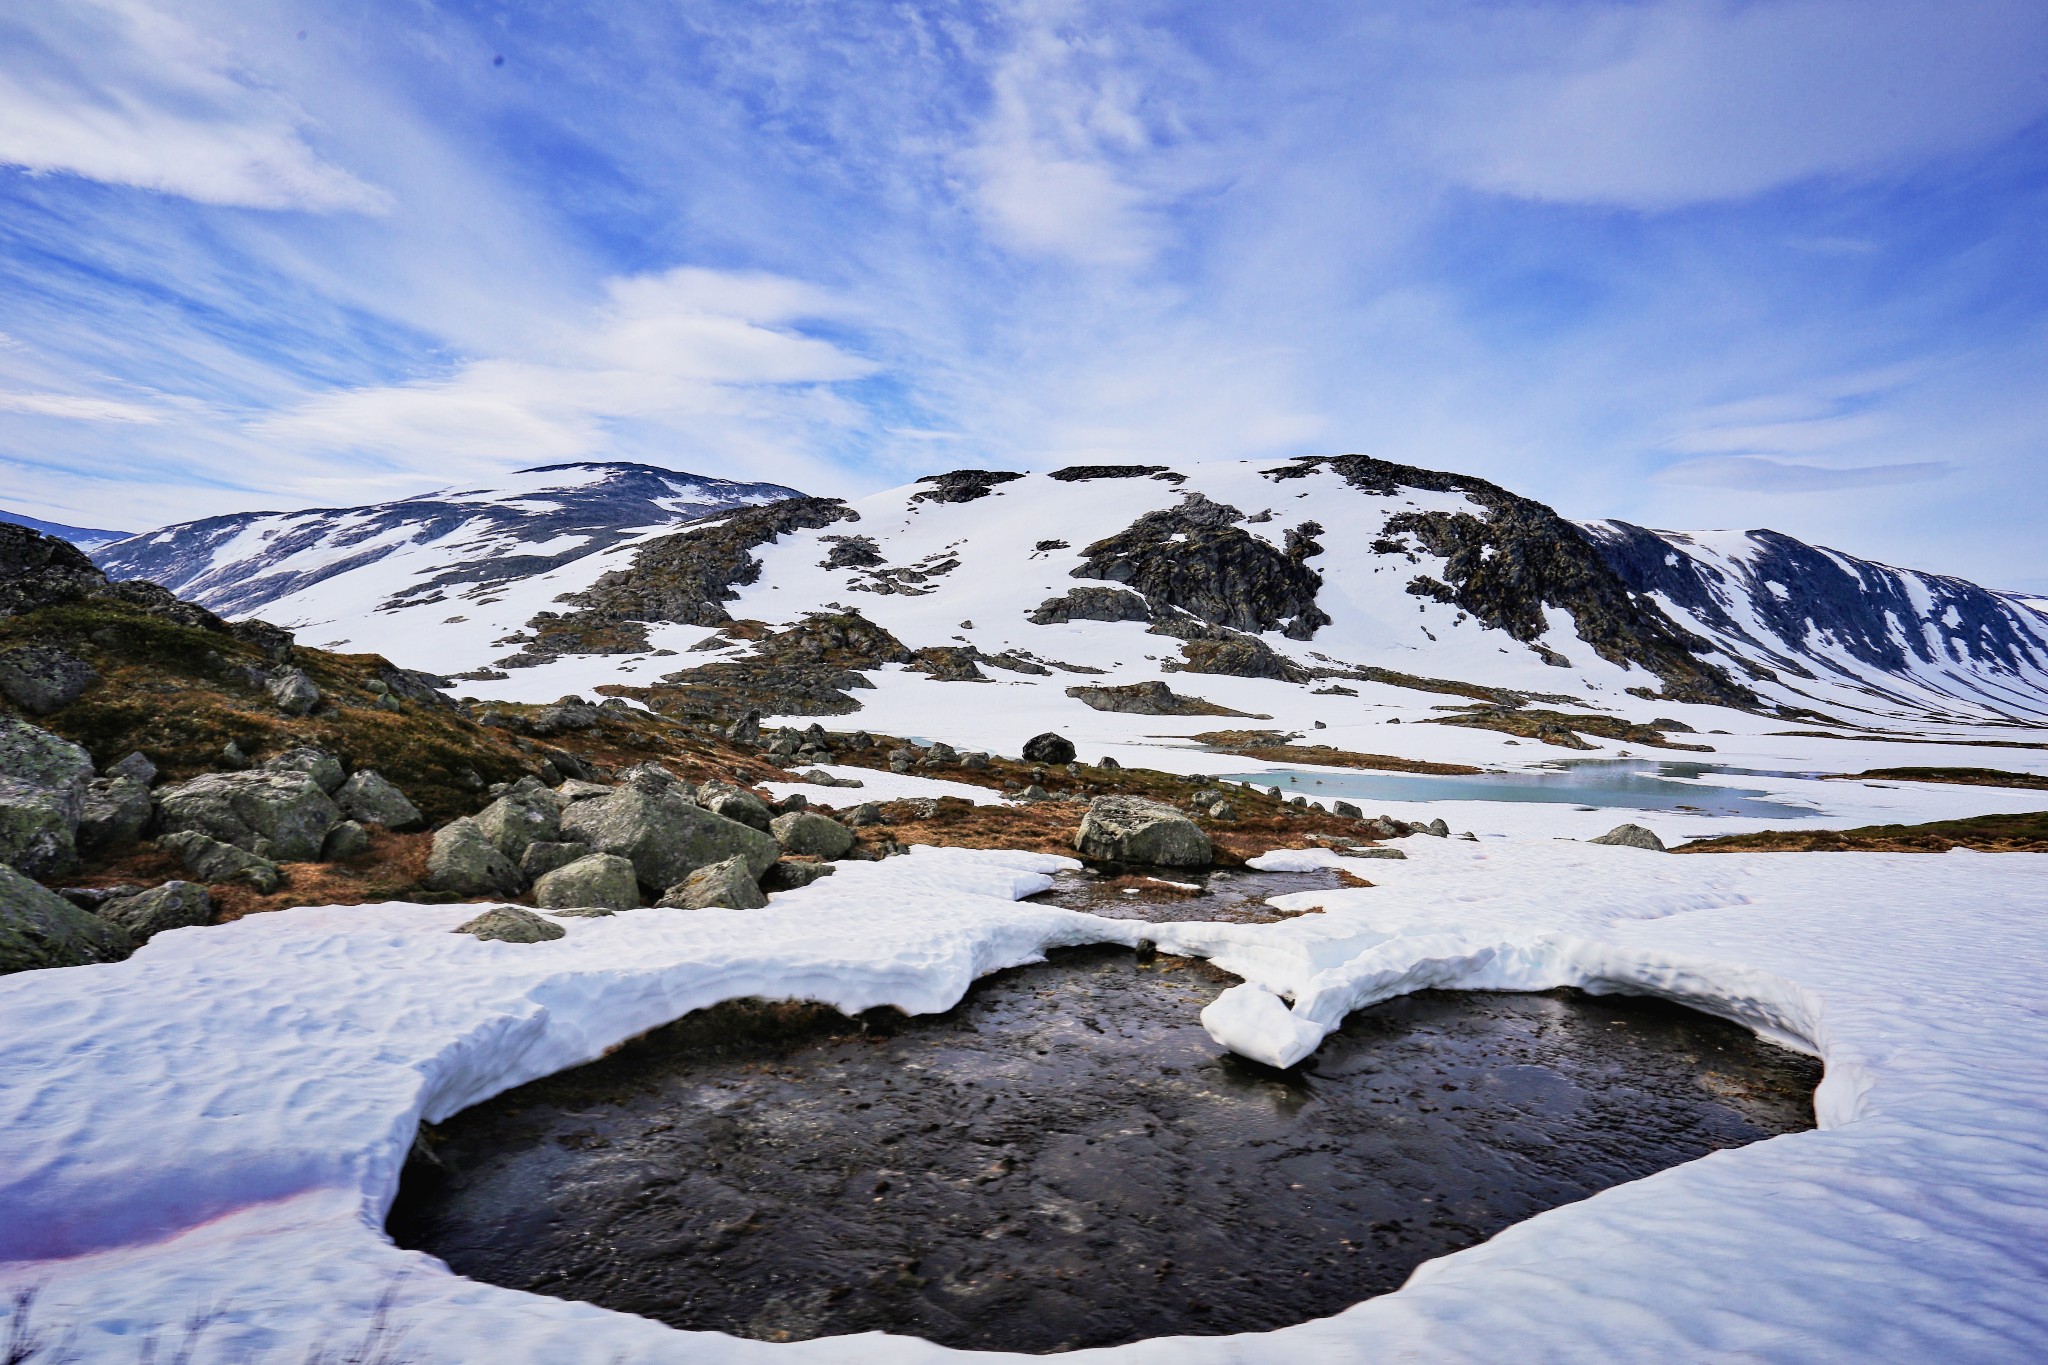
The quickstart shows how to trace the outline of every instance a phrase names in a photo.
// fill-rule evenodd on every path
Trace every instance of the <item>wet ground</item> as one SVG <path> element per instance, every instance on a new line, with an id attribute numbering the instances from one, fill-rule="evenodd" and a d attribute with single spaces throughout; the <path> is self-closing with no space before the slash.
<path id="1" fill-rule="evenodd" d="M 1259 1331 L 1326 1315 L 1400 1285 L 1419 1262 L 1467 1246 L 1535 1213 L 1717 1150 L 1808 1127 L 1819 1065 L 1724 1023 L 1657 1002 L 1577 994 L 1420 993 L 1355 1014 L 1302 1069 L 1280 1073 L 1225 1055 L 1198 1026 L 1199 1008 L 1235 980 L 1197 961 L 1083 948 L 983 980 L 952 1013 L 912 1019 L 884 1010 L 855 1021 L 820 1007 L 739 1002 L 684 1019 L 592 1065 L 512 1091 L 425 1135 L 389 1223 L 394 1238 L 481 1280 L 642 1314 L 676 1325 L 780 1341 L 879 1329 L 969 1348 L 1053 1351 L 1167 1334 Z M 1225 873 L 1217 897 L 1301 889 L 1298 878 Z M 1058 893 L 1124 896 L 1119 888 L 1069 886 Z"/>

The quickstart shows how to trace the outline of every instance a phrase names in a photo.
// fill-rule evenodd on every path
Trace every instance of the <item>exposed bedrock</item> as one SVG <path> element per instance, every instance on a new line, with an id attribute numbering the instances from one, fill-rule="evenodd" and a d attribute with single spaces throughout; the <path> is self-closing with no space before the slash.
<path id="1" fill-rule="evenodd" d="M 1311 521 L 1290 534 L 1285 550 L 1238 528 L 1245 516 L 1237 509 L 1213 502 L 1198 493 L 1188 493 L 1177 506 L 1143 515 L 1121 532 L 1090 545 L 1072 576 L 1129 585 L 1156 606 L 1175 607 L 1207 623 L 1247 632 L 1279 630 L 1290 638 L 1306 640 L 1330 620 L 1314 601 L 1323 579 L 1304 561 L 1322 551 L 1315 539 L 1322 529 Z"/>
<path id="2" fill-rule="evenodd" d="M 76 906 L 9 867 L 0 864 L 0 974 L 30 970 L 117 961 L 127 957 L 134 945 L 127 932 Z"/>
<path id="3" fill-rule="evenodd" d="M 1247 714 L 1200 699 L 1175 693 L 1164 681 L 1150 681 L 1116 686 L 1071 686 L 1065 689 L 1067 695 L 1099 711 L 1151 715 L 1208 715 L 1242 717 Z"/>

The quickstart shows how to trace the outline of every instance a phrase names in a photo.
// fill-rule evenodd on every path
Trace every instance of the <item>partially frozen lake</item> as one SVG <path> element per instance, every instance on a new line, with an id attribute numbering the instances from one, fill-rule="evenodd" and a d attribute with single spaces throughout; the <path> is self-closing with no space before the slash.
<path id="1" fill-rule="evenodd" d="M 1340 772 L 1287 769 L 1218 775 L 1220 780 L 1303 794 L 1313 798 L 1397 802 L 1473 801 L 1532 802 L 1644 810 L 1683 810 L 1712 816 L 1781 819 L 1813 816 L 1810 808 L 1772 799 L 1764 791 L 1703 781 L 1707 777 L 1761 776 L 1795 778 L 1810 774 L 1767 772 L 1694 762 L 1622 759 L 1566 762 L 1544 770 L 1456 775 L 1429 775 L 1359 771 Z"/>

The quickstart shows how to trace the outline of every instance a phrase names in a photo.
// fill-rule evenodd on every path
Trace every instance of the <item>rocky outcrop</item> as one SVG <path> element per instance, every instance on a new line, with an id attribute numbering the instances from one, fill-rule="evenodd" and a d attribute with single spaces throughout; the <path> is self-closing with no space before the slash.
<path id="1" fill-rule="evenodd" d="M 1315 603 L 1323 579 L 1305 561 L 1322 551 L 1315 537 L 1322 529 L 1310 522 L 1297 529 L 1285 550 L 1238 528 L 1243 513 L 1191 492 L 1175 507 L 1145 514 L 1120 533 L 1089 545 L 1072 576 L 1127 584 L 1155 607 L 1174 607 L 1210 624 L 1247 632 L 1278 630 L 1290 638 L 1306 640 L 1331 619 Z"/>
<path id="2" fill-rule="evenodd" d="M 1074 845 L 1084 858 L 1172 867 L 1207 867 L 1214 858 L 1209 836 L 1189 818 L 1169 805 L 1132 796 L 1113 795 L 1094 798 L 1081 823 Z"/>
<path id="3" fill-rule="evenodd" d="M 670 712 L 712 717 L 757 711 L 767 713 L 842 714 L 860 709 L 860 703 L 848 693 L 873 686 L 860 672 L 887 664 L 911 664 L 916 657 L 897 637 L 854 611 L 815 612 L 788 628 L 760 635 L 749 655 L 665 675 L 663 682 L 684 687 L 663 703 Z"/>
<path id="4" fill-rule="evenodd" d="M 111 898 L 103 902 L 96 912 L 101 919 L 127 932 L 136 944 L 144 943 L 156 934 L 174 928 L 210 925 L 215 922 L 216 912 L 205 886 L 189 881 L 175 880 L 135 895 Z"/>
<path id="5" fill-rule="evenodd" d="M 327 832 L 343 818 L 341 810 L 312 777 L 300 771 L 211 773 L 162 790 L 158 795 L 161 827 L 168 832 L 193 831 L 277 861 L 309 861 L 318 857 Z"/>
<path id="6" fill-rule="evenodd" d="M 781 854 L 776 841 L 767 834 L 704 809 L 673 789 L 654 791 L 625 786 L 605 798 L 575 803 L 562 815 L 563 832 L 601 852 L 614 853 L 631 860 L 641 885 L 657 893 L 675 885 L 695 869 L 739 855 L 746 862 L 751 876 L 760 876 Z"/>
<path id="7" fill-rule="evenodd" d="M 425 884 L 429 889 L 463 897 L 482 896 L 517 896 L 525 884 L 519 871 L 493 843 L 474 819 L 455 819 L 435 833 L 429 855 Z"/>
<path id="8" fill-rule="evenodd" d="M 665 892 L 658 904 L 666 908 L 698 909 L 721 908 L 750 909 L 763 907 L 769 902 L 750 872 L 746 859 L 736 856 L 698 869 Z"/>
<path id="9" fill-rule="evenodd" d="M 11 868 L 0 864 L 0 974 L 118 961 L 132 952 L 134 944 L 125 931 L 72 904 Z"/>
<path id="10" fill-rule="evenodd" d="M 69 652 L 58 647 L 30 645 L 0 651 L 0 695 L 31 715 L 47 715 L 70 705 L 100 680 L 96 670 Z"/>
<path id="11" fill-rule="evenodd" d="M 844 857 L 854 845 L 855 836 L 845 825 L 826 816 L 809 812 L 792 812 L 775 817 L 771 825 L 772 835 L 785 853 L 833 859 Z"/>
<path id="12" fill-rule="evenodd" d="M 332 795 L 341 787 L 347 778 L 347 772 L 340 760 L 325 751 L 307 746 L 295 746 L 265 761 L 262 766 L 264 770 L 276 772 L 300 772 L 312 778 L 322 790 Z"/>
<path id="13" fill-rule="evenodd" d="M 1164 682 L 1151 681 L 1115 686 L 1071 686 L 1065 689 L 1066 694 L 1099 711 L 1149 715 L 1208 715 L 1242 717 L 1246 714 L 1193 697 L 1177 694 Z"/>
<path id="14" fill-rule="evenodd" d="M 155 841 L 158 848 L 178 858 L 186 871 L 199 881 L 209 884 L 242 883 L 266 895 L 283 885 L 283 871 L 270 859 L 218 840 L 198 831 L 188 830 L 162 835 Z"/>
<path id="15" fill-rule="evenodd" d="M 77 865 L 76 836 L 92 774 L 91 758 L 83 748 L 26 722 L 0 715 L 0 862 L 35 878 L 62 876 Z"/>
<path id="16" fill-rule="evenodd" d="M 303 716 L 309 714 L 320 704 L 322 697 L 320 690 L 303 670 L 296 668 L 279 668 L 271 674 L 266 684 L 266 692 L 279 711 L 288 716 Z"/>
<path id="17" fill-rule="evenodd" d="M 1106 479 L 1149 477 L 1176 484 L 1184 483 L 1187 478 L 1165 466 L 1153 465 L 1081 465 L 1067 467 L 1051 472 L 1047 477 L 1059 482 L 1082 482 Z"/>
<path id="18" fill-rule="evenodd" d="M 1153 613 L 1143 597 L 1125 589 L 1081 585 L 1061 595 L 1047 599 L 1027 617 L 1033 624 L 1050 625 L 1077 621 L 1119 622 L 1123 621 L 1150 622 Z"/>
<path id="19" fill-rule="evenodd" d="M 562 926 L 529 910 L 514 906 L 502 906 L 492 908 L 459 926 L 452 932 L 468 934 L 481 940 L 520 944 L 530 944 L 561 939 L 567 932 Z"/>
<path id="20" fill-rule="evenodd" d="M 1166 671 L 1181 671 L 1240 677 L 1267 678 L 1299 683 L 1309 681 L 1312 675 L 1305 669 L 1281 655 L 1256 636 L 1234 634 L 1221 638 L 1206 637 L 1183 642 L 1179 664 L 1168 662 L 1161 665 Z"/>
<path id="21" fill-rule="evenodd" d="M 335 791 L 334 800 L 343 814 L 353 820 L 381 825 L 391 830 L 410 830 L 418 827 L 425 822 L 421 812 L 397 787 L 373 770 L 363 769 L 355 772 Z"/>
<path id="22" fill-rule="evenodd" d="M 547 873 L 537 880 L 533 889 L 535 904 L 546 909 L 586 908 L 592 907 L 619 910 L 636 908 L 642 903 L 638 881 L 633 864 L 623 857 L 614 854 L 592 853 Z"/>
<path id="23" fill-rule="evenodd" d="M 989 496 L 999 485 L 1023 478 L 1023 474 L 1012 471 L 973 470 L 969 469 L 922 477 L 918 482 L 932 486 L 911 496 L 912 505 L 918 502 L 963 503 Z"/>
<path id="24" fill-rule="evenodd" d="M 496 847 L 512 862 L 519 863 L 531 844 L 556 842 L 560 834 L 560 809 L 552 795 L 544 789 L 530 790 L 514 789 L 499 797 L 472 818 Z"/>
<path id="25" fill-rule="evenodd" d="M 726 818 L 767 833 L 774 815 L 767 804 L 752 792 L 729 782 L 710 781 L 699 787 L 695 796 L 703 807 Z"/>

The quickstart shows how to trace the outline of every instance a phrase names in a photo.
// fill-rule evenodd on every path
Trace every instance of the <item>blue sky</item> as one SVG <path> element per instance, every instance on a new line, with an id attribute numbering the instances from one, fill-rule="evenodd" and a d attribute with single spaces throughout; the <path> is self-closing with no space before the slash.
<path id="1" fill-rule="evenodd" d="M 372 501 L 540 462 L 608 456 L 854 494 L 947 468 L 1361 452 L 1488 476 L 1579 517 L 1617 516 L 1670 528 L 1764 525 L 1894 562 L 2048 592 L 2048 7 L 2035 0 L 1693 0 L 1237 4 L 492 3 L 67 0 L 0 16 L 0 505 L 65 522 L 135 528 L 222 511 Z"/>

